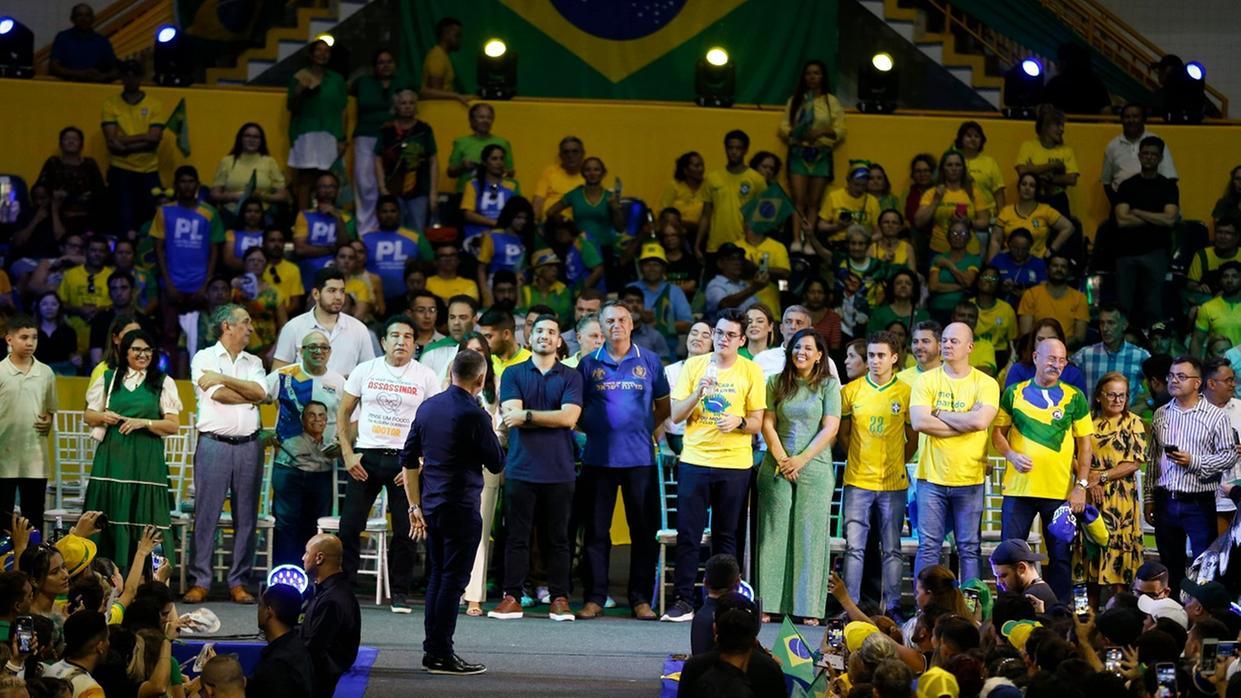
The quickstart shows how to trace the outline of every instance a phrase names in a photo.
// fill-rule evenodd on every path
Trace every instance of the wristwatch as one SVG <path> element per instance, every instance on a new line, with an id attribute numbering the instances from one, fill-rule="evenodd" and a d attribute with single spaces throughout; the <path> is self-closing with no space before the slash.
<path id="1" fill-rule="evenodd" d="M 940 409 L 936 408 L 932 410 L 931 415 L 932 417 L 939 418 L 940 413 Z"/>
<path id="2" fill-rule="evenodd" d="M 532 424 L 533 419 L 531 410 L 526 410 L 524 424 L 528 425 Z"/>
<path id="3" fill-rule="evenodd" d="M 408 513 L 411 514 L 415 513 L 420 511 L 420 506 L 418 505 L 411 505 L 408 509 Z"/>
<path id="4" fill-rule="evenodd" d="M 1078 479 L 1075 484 L 1083 489 L 1083 490 L 1088 489 L 1089 485 L 1089 481 L 1086 479 Z"/>

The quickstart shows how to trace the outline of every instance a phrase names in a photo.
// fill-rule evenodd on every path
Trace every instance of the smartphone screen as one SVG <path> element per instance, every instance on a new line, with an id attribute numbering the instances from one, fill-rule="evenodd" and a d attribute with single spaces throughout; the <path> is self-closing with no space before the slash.
<path id="1" fill-rule="evenodd" d="M 839 649 L 844 647 L 844 643 L 843 628 L 844 630 L 843 620 L 836 618 L 829 621 L 827 632 L 828 636 L 828 646 L 834 649 Z"/>
<path id="2" fill-rule="evenodd" d="M 1205 676 L 1210 676 L 1214 675 L 1219 643 L 1217 639 L 1205 639 L 1202 643 L 1200 652 L 1199 667 L 1200 673 Z"/>
<path id="3" fill-rule="evenodd" d="M 1173 663 L 1164 662 L 1156 664 L 1156 675 L 1158 687 L 1156 694 L 1158 698 L 1172 698 L 1177 695 L 1176 684 L 1176 669 Z"/>
<path id="4" fill-rule="evenodd" d="M 1083 617 L 1089 614 L 1089 599 L 1086 585 L 1078 585 L 1073 586 L 1073 593 L 1074 613 Z"/>
<path id="5" fill-rule="evenodd" d="M 1107 647 L 1105 654 L 1105 671 L 1111 673 L 1119 673 L 1121 670 L 1121 663 L 1123 660 L 1123 653 L 1120 647 Z"/>
<path id="6" fill-rule="evenodd" d="M 1238 649 L 1239 643 L 1236 641 L 1219 641 L 1217 644 L 1218 648 L 1217 653 L 1217 657 L 1234 657 L 1238 655 Z"/>
<path id="7" fill-rule="evenodd" d="M 973 613 L 977 612 L 978 603 L 979 599 L 979 595 L 977 591 L 972 589 L 962 589 L 962 593 L 966 605 L 972 614 Z"/>
<path id="8" fill-rule="evenodd" d="M 24 652 L 29 652 L 32 650 L 34 637 L 34 625 L 32 617 L 28 616 L 20 616 L 16 618 L 15 628 L 15 632 L 18 639 L 19 651 Z"/>

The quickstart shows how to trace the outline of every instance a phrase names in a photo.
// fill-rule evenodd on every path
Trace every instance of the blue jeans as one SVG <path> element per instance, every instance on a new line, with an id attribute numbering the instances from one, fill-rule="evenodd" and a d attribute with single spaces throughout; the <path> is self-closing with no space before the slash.
<path id="1" fill-rule="evenodd" d="M 1214 493 L 1209 492 L 1198 495 L 1171 493 L 1163 489 L 1156 489 L 1154 493 L 1155 525 L 1155 537 L 1161 560 L 1169 570 L 1169 585 L 1174 589 L 1178 589 L 1188 563 L 1185 552 L 1187 538 L 1194 559 L 1204 552 L 1217 535 Z"/>
<path id="2" fill-rule="evenodd" d="M 871 512 L 878 508 L 880 525 L 879 535 L 882 554 L 882 591 L 881 608 L 886 609 L 900 604 L 900 588 L 903 566 L 900 536 L 905 514 L 906 490 L 874 491 L 852 486 L 845 486 L 843 508 L 845 519 L 846 550 L 844 564 L 845 583 L 851 598 L 860 598 L 866 548 L 870 528 Z"/>
<path id="3" fill-rule="evenodd" d="M 425 195 L 411 198 L 398 198 L 399 206 L 401 213 L 401 225 L 417 232 L 424 233 L 426 229 L 428 221 L 429 197 Z"/>
<path id="4" fill-rule="evenodd" d="M 956 486 L 937 485 L 920 479 L 917 484 L 916 497 L 919 516 L 918 529 L 919 542 L 914 571 L 915 578 L 923 568 L 941 563 L 940 554 L 947 530 L 946 523 L 951 521 L 960 562 L 958 579 L 965 580 L 980 577 L 981 559 L 980 525 L 984 502 L 983 497 L 984 485 Z"/>
<path id="5" fill-rule="evenodd" d="M 332 472 L 310 472 L 277 463 L 272 470 L 272 510 L 274 517 L 274 552 L 276 564 L 298 564 L 302 558 L 306 542 L 317 533 L 317 518 L 331 514 L 332 484 Z"/>
<path id="6" fill-rule="evenodd" d="M 695 606 L 694 588 L 700 557 L 700 543 L 708 521 L 708 508 L 711 512 L 711 551 L 713 555 L 724 553 L 737 556 L 736 534 L 741 515 L 745 507 L 752 469 L 715 468 L 681 463 L 678 468 L 677 521 L 674 579 L 677 598 Z"/>
<path id="7" fill-rule="evenodd" d="M 1043 578 L 1061 601 L 1068 602 L 1071 589 L 1071 544 L 1051 536 L 1048 527 L 1052 521 L 1056 510 L 1063 504 L 1065 500 L 1020 496 L 1005 496 L 1002 503 L 1001 524 L 1001 538 L 1027 540 L 1036 514 L 1040 517 L 1043 527 L 1042 535 L 1044 544 L 1048 551 L 1048 561 L 1043 567 Z"/>

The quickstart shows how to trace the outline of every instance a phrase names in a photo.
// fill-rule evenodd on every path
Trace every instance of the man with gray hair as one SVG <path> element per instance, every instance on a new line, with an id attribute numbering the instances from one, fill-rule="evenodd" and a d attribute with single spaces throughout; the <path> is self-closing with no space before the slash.
<path id="1" fill-rule="evenodd" d="M 234 536 L 232 564 L 227 577 L 231 599 L 237 603 L 252 604 L 256 601 L 247 589 L 255 550 L 257 515 L 262 473 L 263 444 L 259 441 L 260 421 L 258 405 L 267 398 L 266 377 L 261 359 L 244 351 L 253 330 L 250 316 L 242 306 L 228 304 L 216 309 L 211 318 L 218 337 L 217 344 L 195 353 L 191 363 L 191 377 L 199 410 L 196 426 L 199 436 L 194 458 L 195 511 L 194 534 L 189 564 L 192 586 L 184 596 L 185 603 L 200 603 L 206 599 L 213 575 L 212 562 L 215 534 L 227 494 L 230 498 Z"/>
<path id="2" fill-rule="evenodd" d="M 317 518 L 330 514 L 332 498 L 332 469 L 340 450 L 335 443 L 337 410 L 344 391 L 345 377 L 328 367 L 332 354 L 331 342 L 324 331 L 310 330 L 300 341 L 299 361 L 272 371 L 267 377 L 268 400 L 279 405 L 276 427 L 277 444 L 272 475 L 274 527 L 274 555 L 276 564 L 295 564 L 300 558 L 304 544 L 316 531 Z M 304 413 L 313 402 L 326 412 L 326 422 L 320 429 L 321 444 L 305 438 Z"/>

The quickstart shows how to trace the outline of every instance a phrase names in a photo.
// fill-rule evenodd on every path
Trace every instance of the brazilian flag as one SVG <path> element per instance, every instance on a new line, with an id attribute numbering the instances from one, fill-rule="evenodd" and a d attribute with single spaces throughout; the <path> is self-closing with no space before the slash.
<path id="1" fill-rule="evenodd" d="M 435 45 L 434 26 L 441 17 L 455 17 L 463 23 L 462 48 L 451 55 L 460 91 L 475 93 L 476 61 L 486 40 L 501 38 L 518 57 L 517 90 L 521 96 L 684 101 L 694 99 L 694 66 L 710 47 L 723 47 L 737 67 L 736 103 L 784 104 L 792 93 L 804 60 L 820 58 L 831 68 L 835 65 L 839 0 L 781 0 L 774 9 L 771 0 L 646 0 L 639 2 L 604 0 L 424 0 L 400 3 L 401 65 L 419 75 L 426 53 Z"/>
<path id="2" fill-rule="evenodd" d="M 169 116 L 165 123 L 165 128 L 176 135 L 176 145 L 183 156 L 187 157 L 191 154 L 189 136 L 187 110 L 184 98 L 182 98 Z"/>
<path id="3" fill-rule="evenodd" d="M 795 210 L 792 201 L 778 183 L 773 183 L 764 191 L 744 205 L 741 210 L 743 218 L 750 228 L 757 233 L 766 234 L 781 227 L 787 219 Z"/>
<path id="4" fill-rule="evenodd" d="M 779 663 L 785 676 L 790 695 L 796 695 L 798 690 L 806 691 L 815 681 L 815 666 L 811 651 L 790 620 L 788 616 L 785 616 L 775 645 L 772 649 L 772 655 Z"/>

